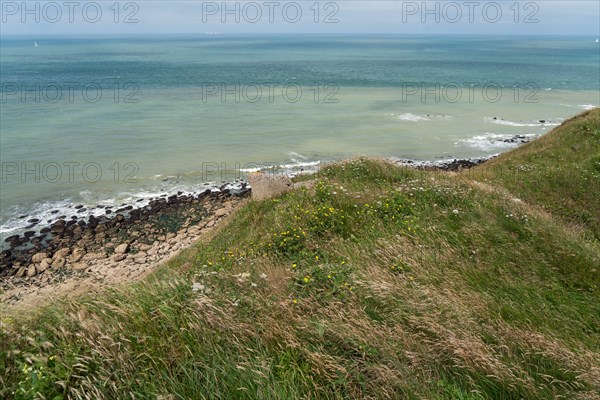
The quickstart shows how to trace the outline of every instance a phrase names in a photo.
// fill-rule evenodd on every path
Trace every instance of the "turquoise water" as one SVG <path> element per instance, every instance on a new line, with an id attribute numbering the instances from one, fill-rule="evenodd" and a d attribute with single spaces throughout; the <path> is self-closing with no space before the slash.
<path id="1" fill-rule="evenodd" d="M 245 171 L 274 166 L 279 173 L 314 169 L 326 161 L 360 155 L 408 158 L 425 160 L 485 156 L 508 150 L 515 145 L 501 141 L 516 135 L 534 137 L 548 131 L 568 117 L 600 104 L 600 46 L 590 37 L 545 37 L 307 36 L 247 36 L 145 37 L 121 38 L 3 38 L 1 44 L 2 108 L 0 112 L 0 155 L 2 163 L 2 189 L 0 193 L 0 234 L 4 237 L 28 225 L 22 215 L 47 219 L 54 208 L 69 215 L 73 204 L 93 205 L 130 203 L 161 193 L 198 190 L 207 181 L 218 183 L 241 177 Z"/>

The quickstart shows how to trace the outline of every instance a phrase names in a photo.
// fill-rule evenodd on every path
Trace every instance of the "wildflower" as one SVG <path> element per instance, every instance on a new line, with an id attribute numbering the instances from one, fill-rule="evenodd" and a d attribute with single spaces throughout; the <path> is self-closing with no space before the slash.
<path id="1" fill-rule="evenodd" d="M 459 210 L 455 209 L 453 211 L 454 214 L 459 214 Z"/>
<path id="2" fill-rule="evenodd" d="M 197 282 L 192 285 L 192 291 L 194 292 L 203 291 L 205 288 L 205 286 L 200 283 L 197 283 Z"/>
<path id="3" fill-rule="evenodd" d="M 299 302 L 295 299 L 293 299 L 293 304 L 297 304 Z"/>
<path id="4" fill-rule="evenodd" d="M 267 279 L 267 275 L 265 273 L 261 273 L 260 276 L 261 279 Z"/>
<path id="5" fill-rule="evenodd" d="M 294 263 L 293 265 L 292 263 L 292 268 L 296 268 L 297 266 L 298 265 Z"/>
<path id="6" fill-rule="evenodd" d="M 259 286 L 255 283 L 253 282 L 251 283 L 251 287 L 255 288 L 255 287 Z"/>

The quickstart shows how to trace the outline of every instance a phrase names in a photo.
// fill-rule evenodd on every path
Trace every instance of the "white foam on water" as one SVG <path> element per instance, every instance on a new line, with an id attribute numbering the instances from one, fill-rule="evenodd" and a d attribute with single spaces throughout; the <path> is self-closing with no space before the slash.
<path id="1" fill-rule="evenodd" d="M 293 176 L 300 174 L 310 173 L 318 171 L 321 161 L 322 160 L 317 160 L 311 161 L 308 157 L 296 152 L 291 151 L 287 153 L 290 157 L 290 162 L 278 164 L 270 164 L 262 166 L 259 165 L 255 167 L 241 169 L 240 171 L 244 173 L 251 173 L 258 172 L 282 174 Z"/>
<path id="2" fill-rule="evenodd" d="M 32 230 L 38 232 L 41 228 L 46 227 L 57 220 L 59 216 L 65 216 L 67 221 L 76 216 L 78 220 L 87 220 L 91 216 L 99 217 L 105 215 L 109 218 L 116 216 L 116 210 L 122 207 L 132 206 L 136 209 L 145 207 L 154 199 L 163 198 L 180 192 L 181 196 L 197 194 L 209 190 L 214 193 L 222 190 L 229 190 L 233 194 L 241 192 L 247 185 L 244 181 L 236 180 L 236 181 L 218 185 L 212 182 L 206 182 L 195 184 L 165 184 L 154 187 L 133 192 L 128 191 L 120 192 L 113 197 L 107 198 L 96 197 L 92 191 L 79 191 L 81 198 L 75 202 L 71 199 L 49 202 L 39 202 L 30 207 L 14 206 L 7 211 L 8 218 L 0 223 L 0 247 L 6 246 L 4 239 L 9 236 L 22 233 L 27 230 Z M 31 227 L 30 219 L 39 219 L 38 223 Z M 112 214 L 106 215 L 106 207 L 111 207 Z M 74 207 L 82 205 L 79 209 Z"/>
<path id="3" fill-rule="evenodd" d="M 598 106 L 590 104 L 585 104 L 583 105 L 578 105 L 578 107 L 580 107 L 584 109 L 585 110 L 591 110 L 597 107 L 598 107 Z"/>
<path id="4" fill-rule="evenodd" d="M 449 120 L 453 118 L 453 116 L 449 115 L 432 114 L 420 115 L 410 113 L 406 113 L 398 116 L 395 118 L 403 121 L 414 122 L 419 122 L 437 120 Z M 387 115 L 396 116 L 392 113 L 390 114 L 385 114 Z"/>
<path id="5" fill-rule="evenodd" d="M 403 121 L 414 122 L 430 121 L 430 119 L 424 116 L 417 115 L 409 113 L 405 113 L 405 114 L 400 115 L 396 118 Z"/>
<path id="6" fill-rule="evenodd" d="M 508 134 L 499 134 L 491 132 L 487 132 L 481 135 L 477 135 L 470 138 L 460 140 L 454 143 L 457 146 L 465 146 L 484 151 L 490 151 L 506 149 L 518 146 L 523 143 L 520 142 L 521 138 L 515 138 L 516 135 Z M 539 136 L 535 134 L 522 134 L 518 136 L 522 136 L 529 140 Z M 510 139 L 515 139 L 515 142 L 504 142 Z"/>
<path id="7" fill-rule="evenodd" d="M 561 124 L 552 122 L 547 121 L 543 123 L 539 122 L 535 123 L 531 123 L 517 122 L 499 119 L 495 119 L 487 116 L 484 120 L 489 123 L 506 126 L 519 127 L 536 127 L 557 126 Z"/>
<path id="8" fill-rule="evenodd" d="M 292 151 L 292 152 L 287 153 L 292 157 L 292 160 L 294 160 L 294 158 L 299 158 L 303 160 L 307 160 L 308 159 L 307 157 L 300 154 Z"/>

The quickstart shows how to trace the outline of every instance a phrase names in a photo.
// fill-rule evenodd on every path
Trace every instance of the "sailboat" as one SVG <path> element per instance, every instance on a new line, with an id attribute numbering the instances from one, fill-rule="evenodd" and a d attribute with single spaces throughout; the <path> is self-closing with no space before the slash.
<path id="1" fill-rule="evenodd" d="M 34 47 L 38 47 L 37 41 L 34 41 Z"/>

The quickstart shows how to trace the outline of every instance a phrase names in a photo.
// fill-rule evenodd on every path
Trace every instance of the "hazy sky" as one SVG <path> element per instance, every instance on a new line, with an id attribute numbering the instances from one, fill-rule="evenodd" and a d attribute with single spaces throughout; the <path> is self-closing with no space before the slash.
<path id="1" fill-rule="evenodd" d="M 42 36 L 46 34 L 123 34 L 202 33 L 359 33 L 460 34 L 547 34 L 600 36 L 600 1 L 560 1 L 552 0 L 530 1 L 376 1 L 372 0 L 304 1 L 230 1 L 224 2 L 143 0 L 139 1 L 91 1 L 69 0 L 29 2 L 1 0 L 1 35 L 28 35 Z"/>

